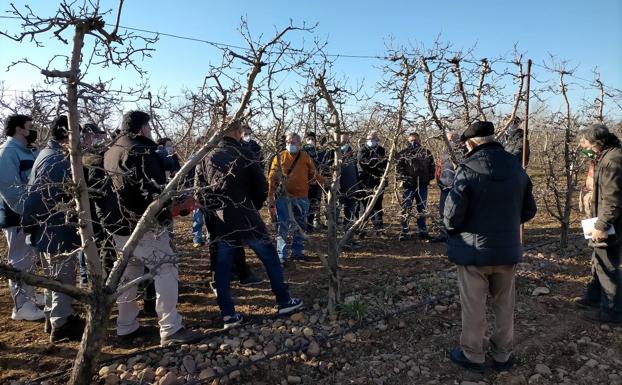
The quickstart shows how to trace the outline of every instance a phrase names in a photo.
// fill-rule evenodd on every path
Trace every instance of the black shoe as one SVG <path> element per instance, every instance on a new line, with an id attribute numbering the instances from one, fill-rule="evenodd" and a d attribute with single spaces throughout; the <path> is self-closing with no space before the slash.
<path id="1" fill-rule="evenodd" d="M 447 237 L 443 236 L 438 236 L 429 240 L 429 243 L 445 243 L 447 241 Z"/>
<path id="2" fill-rule="evenodd" d="M 461 348 L 456 347 L 451 350 L 450 355 L 450 360 L 456 364 L 460 366 L 469 370 L 480 371 L 484 371 L 484 365 L 479 363 L 475 363 L 469 360 L 464 354 Z"/>
<path id="3" fill-rule="evenodd" d="M 299 255 L 292 255 L 292 259 L 298 262 L 306 262 L 310 259 L 303 254 Z"/>
<path id="4" fill-rule="evenodd" d="M 284 315 L 289 314 L 297 310 L 303 306 L 303 302 L 301 299 L 297 298 L 291 298 L 287 303 L 280 305 L 278 305 L 278 314 L 280 315 Z"/>
<path id="5" fill-rule="evenodd" d="M 430 240 L 433 238 L 426 232 L 419 232 L 418 234 L 418 238 L 422 240 Z"/>
<path id="6" fill-rule="evenodd" d="M 85 325 L 84 321 L 79 316 L 75 315 L 68 316 L 67 322 L 63 325 L 57 328 L 55 328 L 52 326 L 50 334 L 50 342 L 53 343 L 58 342 L 62 340 L 77 341 L 81 340 Z"/>
<path id="7" fill-rule="evenodd" d="M 139 326 L 136 330 L 128 334 L 124 335 L 117 335 L 117 337 L 118 341 L 124 344 L 126 344 L 133 343 L 135 339 L 147 337 L 153 334 L 151 328 L 148 328 L 143 326 Z"/>
<path id="8" fill-rule="evenodd" d="M 511 370 L 514 364 L 514 360 L 512 356 L 511 355 L 509 359 L 508 360 L 504 362 L 500 362 L 493 359 L 493 367 L 496 371 L 500 372 L 507 371 Z"/>
<path id="9" fill-rule="evenodd" d="M 226 330 L 238 327 L 239 326 L 244 322 L 244 320 L 243 316 L 239 313 L 235 313 L 235 314 L 231 316 L 227 316 L 223 317 L 223 329 Z"/>
<path id="10" fill-rule="evenodd" d="M 409 235 L 406 233 L 401 233 L 399 236 L 398 240 L 401 241 L 407 241 L 409 239 Z"/>
<path id="11" fill-rule="evenodd" d="M 601 310 L 597 310 L 593 311 L 589 311 L 584 314 L 584 319 L 595 322 L 619 324 L 622 323 L 622 315 L 614 314 Z"/>
<path id="12" fill-rule="evenodd" d="M 239 282 L 240 286 L 244 286 L 244 287 L 248 286 L 252 286 L 260 284 L 265 280 L 263 279 L 251 272 L 249 274 L 242 278 L 241 278 Z"/>
<path id="13" fill-rule="evenodd" d="M 595 301 L 591 301 L 585 297 L 577 297 L 572 300 L 573 303 L 578 307 L 582 309 L 596 309 L 600 308 L 600 303 Z"/>
<path id="14" fill-rule="evenodd" d="M 182 328 L 172 335 L 167 337 L 162 337 L 159 344 L 163 347 L 180 344 L 185 344 L 189 343 L 198 342 L 206 336 L 204 334 L 198 331 L 191 330 Z"/>

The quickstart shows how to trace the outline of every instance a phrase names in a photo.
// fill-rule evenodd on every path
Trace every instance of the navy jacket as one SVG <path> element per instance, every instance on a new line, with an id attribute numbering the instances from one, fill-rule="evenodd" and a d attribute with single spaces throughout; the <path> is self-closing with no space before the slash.
<path id="1" fill-rule="evenodd" d="M 54 254 L 73 251 L 80 247 L 81 241 L 78 234 L 77 219 L 71 188 L 71 174 L 70 163 L 58 142 L 52 139 L 47 144 L 41 151 L 35 160 L 28 182 L 28 195 L 24 204 L 24 214 L 21 222 L 25 227 L 32 226 L 30 233 L 31 242 L 39 251 Z"/>
<path id="2" fill-rule="evenodd" d="M 203 161 L 199 177 L 200 185 L 206 188 L 202 198 L 206 213 L 206 223 L 211 239 L 220 239 L 229 240 L 268 239 L 267 229 L 258 211 L 263 206 L 268 194 L 268 183 L 259 163 L 254 160 L 252 153 L 233 138 L 224 137 L 215 149 L 210 152 Z"/>
<path id="3" fill-rule="evenodd" d="M 515 156 L 505 151 L 497 141 L 479 146 L 466 155 L 464 163 L 460 165 L 456 174 L 453 187 L 446 200 L 444 214 L 444 224 L 450 236 L 448 242 L 448 254 L 450 261 L 460 265 L 491 266 L 516 264 L 522 260 L 522 248 L 520 242 L 520 224 L 533 218 L 537 211 L 536 203 L 532 192 L 532 185 L 529 177 L 516 160 Z"/>

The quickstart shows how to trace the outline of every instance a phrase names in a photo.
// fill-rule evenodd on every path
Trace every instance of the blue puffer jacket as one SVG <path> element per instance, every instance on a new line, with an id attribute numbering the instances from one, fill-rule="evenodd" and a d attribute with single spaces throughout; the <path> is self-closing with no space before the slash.
<path id="1" fill-rule="evenodd" d="M 81 243 L 78 235 L 77 218 L 71 190 L 71 174 L 70 163 L 58 142 L 54 140 L 49 140 L 46 146 L 41 151 L 35 161 L 28 183 L 29 189 L 24 208 L 23 224 L 27 227 L 32 225 L 30 232 L 31 243 L 41 252 L 47 252 L 53 254 L 64 252 L 70 252 L 78 248 Z"/>
<path id="2" fill-rule="evenodd" d="M 0 147 L 0 228 L 4 228 L 16 226 L 20 225 L 20 217 L 23 212 L 23 207 L 25 198 L 26 186 L 36 155 L 31 149 L 12 137 L 9 137 Z"/>
<path id="3" fill-rule="evenodd" d="M 538 210 L 533 196 L 531 181 L 514 156 L 504 150 L 501 144 L 493 142 L 479 146 L 466 155 L 464 163 L 460 165 L 456 174 L 453 187 L 446 200 L 444 214 L 444 224 L 450 236 L 448 242 L 448 254 L 450 261 L 460 265 L 491 266 L 517 264 L 522 258 L 522 248 L 520 242 L 520 224 L 533 218 Z"/>

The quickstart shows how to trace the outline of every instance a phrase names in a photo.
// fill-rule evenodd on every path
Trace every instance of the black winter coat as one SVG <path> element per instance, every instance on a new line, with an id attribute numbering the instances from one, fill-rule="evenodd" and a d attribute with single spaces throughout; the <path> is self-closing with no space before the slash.
<path id="1" fill-rule="evenodd" d="M 405 186 L 416 188 L 420 186 L 426 186 L 434 179 L 435 173 L 435 164 L 432 153 L 428 150 L 419 145 L 412 145 L 398 153 L 397 167 L 396 165 L 398 179 L 404 182 Z"/>
<path id="2" fill-rule="evenodd" d="M 106 229 L 119 235 L 130 235 L 140 218 L 144 213 L 146 209 L 161 193 L 166 181 L 165 166 L 161 158 L 157 153 L 158 146 L 152 139 L 139 135 L 133 137 L 123 134 L 115 139 L 111 146 L 104 154 L 104 168 L 112 182 L 112 189 L 116 195 L 117 200 L 106 201 L 108 205 L 114 204 L 119 206 L 106 208 L 106 211 L 112 213 L 119 212 L 120 215 L 109 215 L 104 218 Z M 165 206 L 157 219 L 164 224 L 171 220 L 170 210 Z"/>
<path id="3" fill-rule="evenodd" d="M 523 143 L 524 133 L 523 129 L 518 128 L 513 130 L 506 132 L 503 142 L 503 145 L 506 151 L 514 155 L 520 164 L 522 165 Z M 530 154 L 530 149 L 529 142 L 527 142 L 526 151 L 526 166 L 529 162 Z"/>
<path id="4" fill-rule="evenodd" d="M 598 218 L 594 228 L 605 231 L 612 225 L 617 235 L 606 243 L 616 244 L 622 242 L 622 147 L 617 146 L 606 149 L 599 155 L 594 175 L 593 206 L 594 212 Z"/>
<path id="5" fill-rule="evenodd" d="M 268 194 L 268 185 L 267 180 L 258 162 L 254 161 L 251 153 L 233 138 L 224 137 L 215 149 L 210 152 L 204 160 L 201 168 L 203 173 L 199 175 L 200 184 L 207 189 L 202 198 L 206 213 L 206 225 L 212 239 L 219 239 L 241 241 L 251 239 L 268 239 L 267 229 L 258 211 L 263 206 Z"/>
<path id="6" fill-rule="evenodd" d="M 512 154 L 505 151 L 500 143 L 493 142 L 479 146 L 467 154 L 465 161 L 458 168 L 453 187 L 446 200 L 444 214 L 444 224 L 450 236 L 448 242 L 448 254 L 450 261 L 460 265 L 491 266 L 517 264 L 522 258 L 522 249 L 520 241 L 520 224 L 533 218 L 538 210 L 533 196 L 531 180 Z"/>
<path id="7" fill-rule="evenodd" d="M 385 150 L 382 146 L 378 145 L 374 147 L 371 147 L 366 144 L 360 148 L 358 155 L 358 164 L 360 172 L 360 180 L 364 188 L 373 188 L 379 185 L 383 174 L 386 168 L 388 160 L 387 159 Z"/>

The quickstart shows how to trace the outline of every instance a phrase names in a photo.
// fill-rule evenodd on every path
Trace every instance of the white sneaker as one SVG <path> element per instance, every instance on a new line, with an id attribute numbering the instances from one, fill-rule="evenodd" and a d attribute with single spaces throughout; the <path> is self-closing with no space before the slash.
<path id="1" fill-rule="evenodd" d="M 30 302 L 25 302 L 19 310 L 13 309 L 11 319 L 16 320 L 35 321 L 40 320 L 45 318 L 45 315 L 43 311 L 37 307 L 34 303 Z"/>

